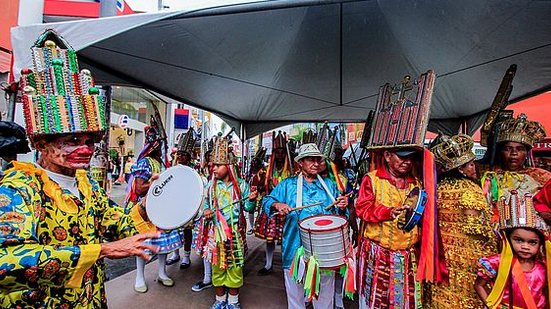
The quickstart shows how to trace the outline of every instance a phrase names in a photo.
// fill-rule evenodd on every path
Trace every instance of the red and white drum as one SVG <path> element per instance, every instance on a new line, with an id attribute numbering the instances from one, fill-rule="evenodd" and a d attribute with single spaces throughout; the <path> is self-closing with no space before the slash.
<path id="1" fill-rule="evenodd" d="M 301 241 L 304 248 L 305 260 L 314 255 L 319 264 L 320 268 L 327 268 L 332 269 L 337 268 L 345 264 L 345 258 L 350 255 L 352 250 L 348 234 L 348 227 L 347 218 L 334 215 L 317 215 L 301 220 L 299 223 Z"/>

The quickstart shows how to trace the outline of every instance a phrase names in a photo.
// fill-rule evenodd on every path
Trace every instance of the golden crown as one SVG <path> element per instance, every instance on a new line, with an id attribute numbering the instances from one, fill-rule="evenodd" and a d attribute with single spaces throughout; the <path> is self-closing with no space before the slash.
<path id="1" fill-rule="evenodd" d="M 440 164 L 441 164 L 445 171 L 449 171 L 453 169 L 461 166 L 476 158 L 472 151 L 474 144 L 473 140 L 470 136 L 463 134 L 459 134 L 451 137 L 441 137 L 441 141 L 431 149 L 435 156 L 435 160 Z"/>
<path id="2" fill-rule="evenodd" d="M 505 120 L 497 124 L 498 128 L 498 132 L 496 141 L 497 143 L 504 142 L 518 142 L 532 147 L 533 144 L 543 139 L 546 135 L 545 129 L 543 127 L 539 122 L 528 120 L 526 114 L 520 114 L 517 118 L 513 118 Z"/>

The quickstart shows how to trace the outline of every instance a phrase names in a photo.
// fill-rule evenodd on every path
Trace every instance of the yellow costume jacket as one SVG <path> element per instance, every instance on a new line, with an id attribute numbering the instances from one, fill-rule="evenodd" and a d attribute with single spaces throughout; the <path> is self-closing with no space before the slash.
<path id="1" fill-rule="evenodd" d="M 0 306 L 6 308 L 106 308 L 106 301 L 103 283 L 105 279 L 103 259 L 98 260 L 101 242 L 127 237 L 149 228 L 138 213 L 137 207 L 127 214 L 122 208 L 109 201 L 105 193 L 93 179 L 83 170 L 78 170 L 76 174 L 77 185 L 80 193 L 78 197 L 63 189 L 48 177 L 46 171 L 31 164 L 14 162 L 14 168 L 7 171 L 0 184 Z"/>

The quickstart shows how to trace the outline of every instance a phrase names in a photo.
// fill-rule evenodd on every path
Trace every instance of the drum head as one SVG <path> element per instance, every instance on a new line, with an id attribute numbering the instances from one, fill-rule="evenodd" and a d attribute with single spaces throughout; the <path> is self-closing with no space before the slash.
<path id="1" fill-rule="evenodd" d="M 300 228 L 309 231 L 330 231 L 336 229 L 340 229 L 342 226 L 347 225 L 347 221 L 344 217 L 333 215 L 317 215 L 302 220 L 299 223 Z"/>
<path id="2" fill-rule="evenodd" d="M 191 168 L 186 166 L 179 165 L 170 168 L 159 175 L 159 178 L 152 183 L 147 195 L 146 206 L 146 212 L 151 222 L 158 227 L 162 229 L 172 229 L 180 227 L 188 223 L 194 219 L 197 213 L 202 206 L 204 193 L 203 181 L 197 172 Z"/>

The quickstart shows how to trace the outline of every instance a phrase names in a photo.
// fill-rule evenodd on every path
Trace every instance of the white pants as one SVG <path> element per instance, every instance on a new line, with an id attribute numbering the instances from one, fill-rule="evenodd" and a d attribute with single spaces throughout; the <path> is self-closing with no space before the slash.
<path id="1" fill-rule="evenodd" d="M 322 272 L 320 278 L 320 290 L 318 300 L 314 299 L 312 303 L 315 309 L 334 309 L 334 293 L 335 289 L 334 282 L 334 274 L 333 272 L 329 275 Z M 283 269 L 287 297 L 288 309 L 296 309 L 305 308 L 305 292 L 303 286 L 298 284 L 293 281 L 288 269 Z"/>

